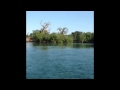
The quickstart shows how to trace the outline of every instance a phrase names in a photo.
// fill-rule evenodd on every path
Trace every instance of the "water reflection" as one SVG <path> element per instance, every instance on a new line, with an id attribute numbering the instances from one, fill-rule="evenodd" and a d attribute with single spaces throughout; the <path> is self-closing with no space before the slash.
<path id="1" fill-rule="evenodd" d="M 90 43 L 82 43 L 84 44 L 80 43 L 74 43 L 62 44 L 63 43 L 59 44 L 43 44 L 37 43 L 33 43 L 33 46 L 40 46 L 40 49 L 43 50 L 47 50 L 49 46 L 58 46 L 53 48 L 59 48 L 63 49 L 67 47 L 74 48 L 94 48 L 94 44 Z"/>
<path id="2" fill-rule="evenodd" d="M 75 45 L 74 43 L 72 47 L 75 48 L 94 48 L 94 44 L 80 44 L 82 43 L 78 44 L 76 43 Z"/>
<path id="3" fill-rule="evenodd" d="M 48 46 L 41 46 L 40 49 L 43 50 L 48 50 Z"/>

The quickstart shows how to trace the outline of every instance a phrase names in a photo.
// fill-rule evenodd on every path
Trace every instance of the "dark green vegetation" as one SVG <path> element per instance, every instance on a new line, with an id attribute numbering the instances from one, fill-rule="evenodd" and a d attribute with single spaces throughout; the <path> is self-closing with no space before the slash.
<path id="1" fill-rule="evenodd" d="M 60 32 L 54 33 L 56 32 L 50 33 L 50 30 L 47 30 L 47 29 L 50 24 L 51 23 L 43 23 L 45 24 L 40 23 L 42 27 L 41 30 L 33 30 L 32 34 L 31 32 L 30 35 L 26 35 L 26 37 L 28 37 L 35 42 L 44 43 L 74 43 L 72 42 L 79 43 L 94 43 L 94 33 L 88 32 L 85 33 L 85 32 L 76 31 L 71 33 L 72 34 L 67 35 L 68 29 L 66 27 L 62 28 L 60 28 L 56 29 Z"/>

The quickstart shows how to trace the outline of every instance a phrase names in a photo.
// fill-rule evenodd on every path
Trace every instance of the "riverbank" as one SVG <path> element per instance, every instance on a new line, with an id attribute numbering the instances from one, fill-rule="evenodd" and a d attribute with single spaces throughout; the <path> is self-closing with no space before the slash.
<path id="1" fill-rule="evenodd" d="M 28 37 L 26 37 L 26 42 L 33 42 L 33 40 Z"/>

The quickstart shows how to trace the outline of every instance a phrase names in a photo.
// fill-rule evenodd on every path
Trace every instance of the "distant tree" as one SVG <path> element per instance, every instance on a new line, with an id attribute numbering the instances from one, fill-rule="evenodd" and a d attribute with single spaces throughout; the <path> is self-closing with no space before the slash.
<path id="1" fill-rule="evenodd" d="M 40 23 L 42 27 L 40 30 L 36 29 L 38 30 L 33 30 L 32 34 L 31 32 L 29 36 L 28 32 L 26 35 L 26 37 L 28 37 L 34 41 L 34 42 L 47 43 L 67 43 L 78 42 L 76 43 L 82 42 L 80 43 L 89 42 L 87 43 L 91 42 L 94 43 L 94 33 L 88 32 L 86 33 L 78 31 L 72 32 L 71 34 L 67 35 L 68 29 L 66 27 L 62 28 L 60 27 L 58 28 L 59 32 L 57 33 L 53 32 L 53 33 L 48 32 L 51 30 L 48 30 L 48 28 L 50 24 L 49 22 L 47 23 L 42 24 L 42 20 Z"/>
<path id="2" fill-rule="evenodd" d="M 50 23 L 49 22 L 42 24 L 42 20 L 40 23 L 41 27 L 42 25 L 42 30 L 41 28 L 40 32 L 47 33 L 51 30 L 47 30 L 48 26 L 49 28 Z"/>
<path id="3" fill-rule="evenodd" d="M 67 34 L 68 30 L 65 26 L 64 28 L 59 27 L 58 29 L 60 34 L 63 34 L 61 35 Z"/>
<path id="4" fill-rule="evenodd" d="M 79 36 L 80 41 L 83 43 L 85 40 L 86 42 L 86 37 L 85 33 L 81 33 Z"/>
<path id="5" fill-rule="evenodd" d="M 29 33 L 28 34 L 27 32 L 26 37 L 29 37 Z"/>

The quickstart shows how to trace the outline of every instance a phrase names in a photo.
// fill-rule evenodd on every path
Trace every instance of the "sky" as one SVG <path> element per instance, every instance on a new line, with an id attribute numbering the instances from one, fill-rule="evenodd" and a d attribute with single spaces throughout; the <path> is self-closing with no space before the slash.
<path id="1" fill-rule="evenodd" d="M 29 34 L 33 32 L 31 31 L 38 29 L 40 30 L 42 27 L 40 24 L 41 19 L 42 20 L 42 24 L 48 22 L 50 22 L 51 23 L 49 27 L 47 28 L 50 29 L 50 33 L 55 32 L 56 32 L 56 33 L 60 31 L 56 30 L 60 27 L 62 28 L 67 27 L 68 29 L 68 33 L 66 34 L 71 34 L 71 32 L 79 31 L 86 32 L 94 32 L 94 11 L 26 11 L 26 35 L 27 33 Z"/>

